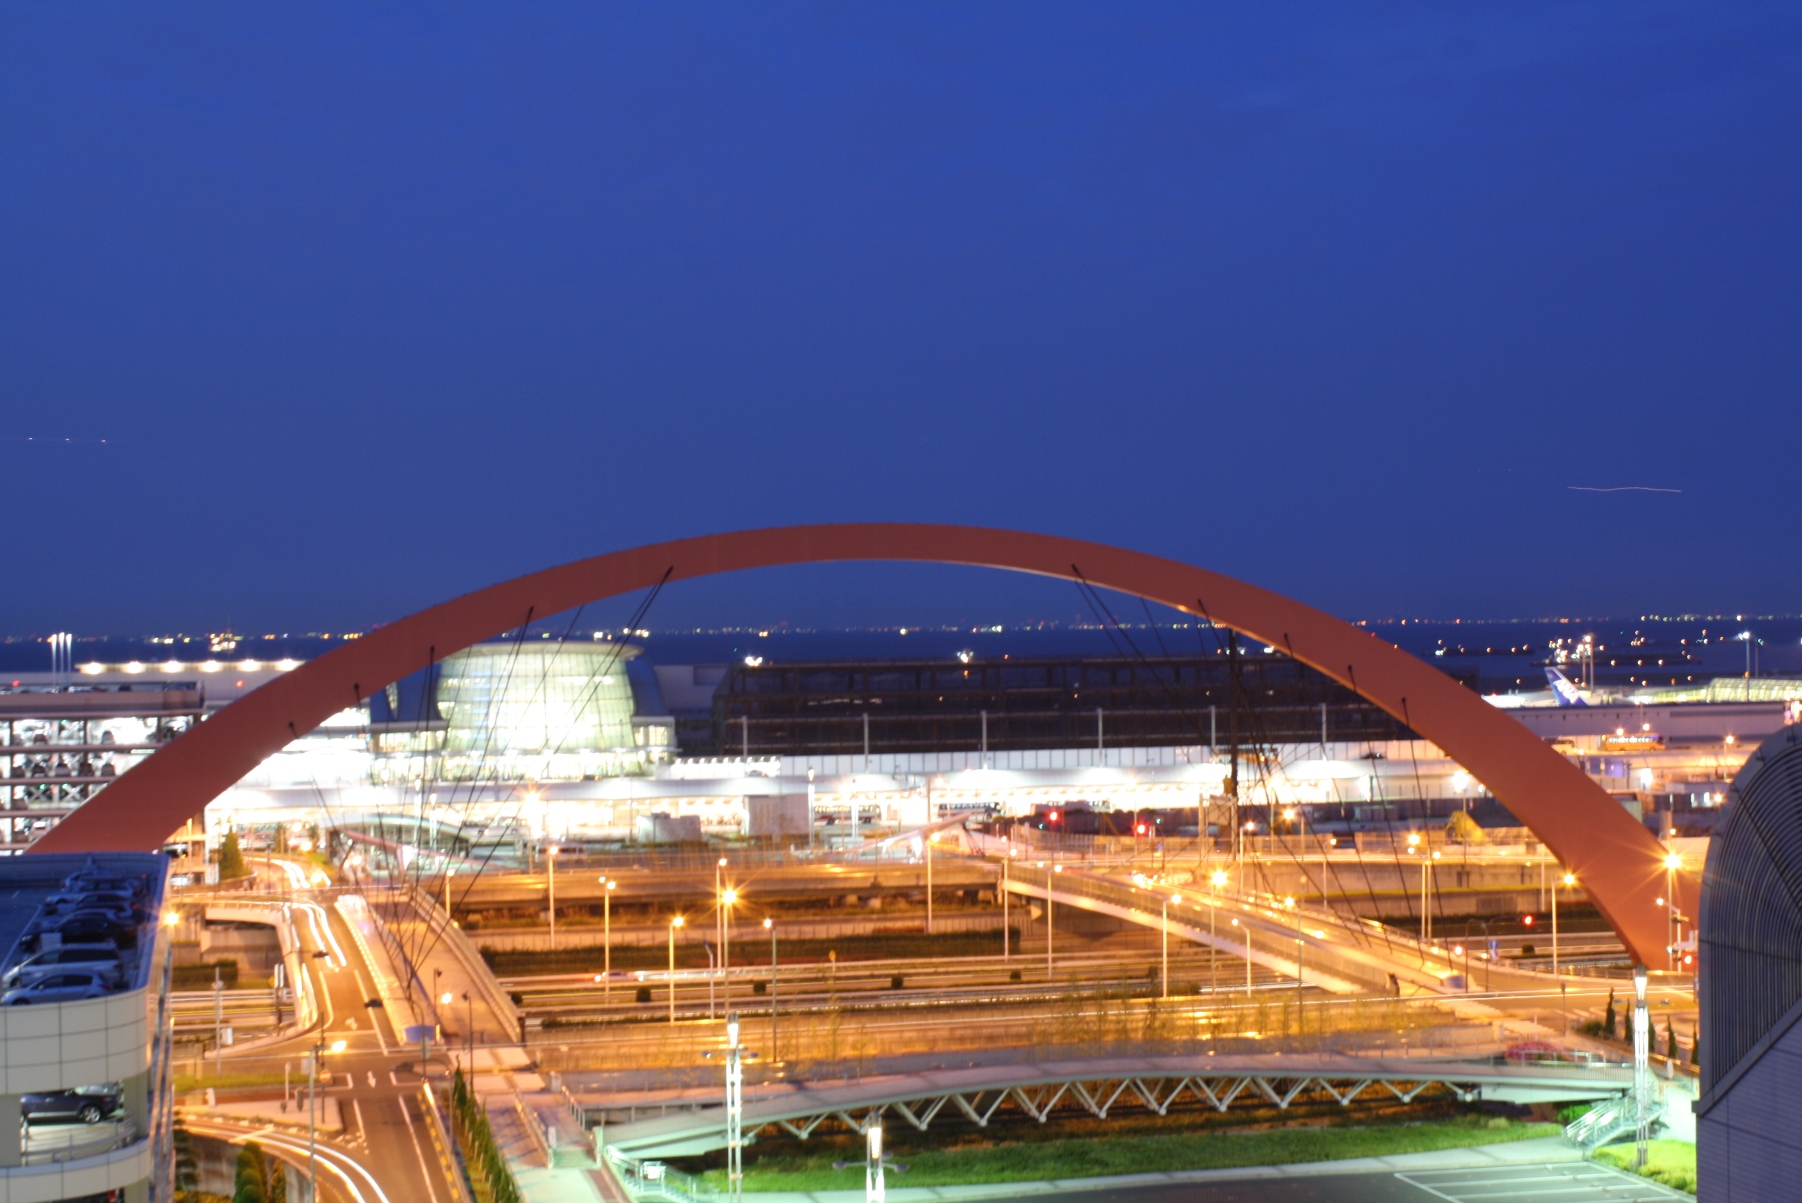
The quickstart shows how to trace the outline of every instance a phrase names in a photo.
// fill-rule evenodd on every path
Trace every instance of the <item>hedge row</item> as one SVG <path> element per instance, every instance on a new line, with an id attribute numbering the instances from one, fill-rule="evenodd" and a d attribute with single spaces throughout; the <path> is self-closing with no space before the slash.
<path id="1" fill-rule="evenodd" d="M 490 1203 L 522 1203 L 523 1198 L 494 1139 L 486 1114 L 479 1101 L 469 1088 L 460 1068 L 454 1072 L 451 1094 L 453 1134 L 476 1196 Z"/>

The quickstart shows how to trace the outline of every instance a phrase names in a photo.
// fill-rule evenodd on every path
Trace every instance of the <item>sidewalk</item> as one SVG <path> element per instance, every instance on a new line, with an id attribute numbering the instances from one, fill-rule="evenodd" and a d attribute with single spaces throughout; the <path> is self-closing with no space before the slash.
<path id="1" fill-rule="evenodd" d="M 895 1185 L 905 1176 L 889 1176 L 886 1197 L 893 1203 L 922 1203 L 929 1200 L 980 1200 L 1174 1184 L 1299 1178 L 1327 1175 L 1520 1166 L 1582 1161 L 1582 1153 L 1556 1136 L 1523 1141 L 1414 1154 L 1271 1166 L 1142 1174 L 1064 1180 L 914 1188 Z M 746 1193 L 746 1199 L 759 1203 L 863 1203 L 864 1191 L 858 1190 Z"/>

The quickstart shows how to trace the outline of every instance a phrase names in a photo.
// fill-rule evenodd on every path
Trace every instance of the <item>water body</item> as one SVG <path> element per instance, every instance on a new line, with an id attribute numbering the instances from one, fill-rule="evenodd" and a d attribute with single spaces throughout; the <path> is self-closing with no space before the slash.
<path id="1" fill-rule="evenodd" d="M 1459 675 L 1478 679 L 1484 692 L 1544 689 L 1543 667 L 1562 647 L 1568 654 L 1586 634 L 1596 639 L 1596 683 L 1611 686 L 1682 684 L 1745 672 L 1747 643 L 1734 637 L 1750 629 L 1759 676 L 1802 676 L 1802 617 L 1750 618 L 1728 617 L 1628 618 L 1462 622 L 1382 621 L 1367 624 L 1372 633 Z M 1190 624 L 1152 628 L 1141 614 L 1117 627 L 1059 625 L 813 630 L 785 628 L 695 631 L 653 630 L 635 640 L 653 664 L 728 663 L 759 656 L 767 663 L 830 660 L 951 660 L 964 651 L 982 660 L 1119 656 L 1152 659 L 1218 654 L 1224 634 Z M 343 638 L 314 635 L 243 636 L 233 648 L 215 651 L 206 636 L 175 637 L 172 643 L 145 636 L 76 636 L 74 662 L 180 661 L 313 659 L 344 644 Z M 43 637 L 17 636 L 0 640 L 0 674 L 49 671 L 51 654 Z M 548 624 L 526 633 L 534 641 L 562 637 L 565 628 Z M 596 633 L 582 629 L 574 637 L 591 640 Z M 1264 654 L 1260 643 L 1250 642 L 1250 654 Z"/>

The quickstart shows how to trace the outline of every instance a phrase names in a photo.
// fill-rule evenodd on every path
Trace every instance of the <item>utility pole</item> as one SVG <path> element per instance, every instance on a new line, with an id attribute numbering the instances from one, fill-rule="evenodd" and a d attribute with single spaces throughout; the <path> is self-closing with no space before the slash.
<path id="1" fill-rule="evenodd" d="M 1047 978 L 1048 982 L 1054 979 L 1053 939 L 1053 910 L 1054 904 L 1053 875 L 1062 867 L 1047 864 L 1047 901 L 1046 912 L 1047 934 Z"/>

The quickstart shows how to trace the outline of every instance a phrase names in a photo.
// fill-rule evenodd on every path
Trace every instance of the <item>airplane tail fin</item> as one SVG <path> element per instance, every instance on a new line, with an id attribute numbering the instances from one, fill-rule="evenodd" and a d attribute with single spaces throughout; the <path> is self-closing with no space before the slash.
<path id="1" fill-rule="evenodd" d="M 1560 707 L 1586 707 L 1588 704 L 1576 686 L 1558 668 L 1547 666 L 1544 671 Z"/>

